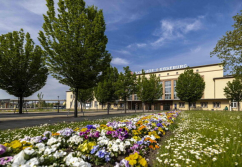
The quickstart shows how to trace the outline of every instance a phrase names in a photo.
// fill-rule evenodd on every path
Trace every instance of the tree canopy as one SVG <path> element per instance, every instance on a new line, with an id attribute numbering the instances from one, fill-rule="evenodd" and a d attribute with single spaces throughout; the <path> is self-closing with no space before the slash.
<path id="1" fill-rule="evenodd" d="M 115 94 L 116 90 L 115 83 L 117 82 L 119 74 L 117 68 L 111 66 L 107 68 L 104 75 L 104 79 L 103 81 L 98 83 L 97 87 L 95 89 L 95 96 L 97 100 L 101 103 L 102 103 L 102 107 L 105 103 L 113 102 L 118 99 L 118 96 Z M 109 103 L 107 106 L 107 111 L 109 115 Z"/>
<path id="2" fill-rule="evenodd" d="M 121 99 L 124 101 L 125 111 L 126 114 L 126 106 L 127 98 L 134 93 L 135 93 L 136 87 L 136 74 L 131 72 L 131 69 L 130 71 L 129 66 L 126 67 L 123 67 L 124 71 L 124 73 L 121 72 L 119 75 L 117 82 L 115 84 L 116 90 L 115 94 Z"/>
<path id="3" fill-rule="evenodd" d="M 231 31 L 227 31 L 225 35 L 218 41 L 214 49 L 210 54 L 212 56 L 216 56 L 220 59 L 222 60 L 222 64 L 224 65 L 226 71 L 227 70 L 231 70 L 232 74 L 242 77 L 242 65 L 241 67 L 242 59 L 242 13 L 235 15 L 233 18 L 235 22 L 233 25 L 233 28 L 235 28 Z"/>
<path id="4" fill-rule="evenodd" d="M 162 95 L 163 94 L 163 90 L 162 85 L 160 81 L 160 78 L 158 77 L 154 74 L 150 74 L 148 79 L 147 77 L 146 79 L 144 71 L 142 71 L 142 75 L 139 75 L 137 85 L 137 95 L 142 102 L 145 103 L 153 104 L 155 100 L 159 99 Z"/>
<path id="5" fill-rule="evenodd" d="M 240 110 L 240 106 L 239 103 L 242 99 L 242 84 L 241 79 L 236 78 L 236 79 L 231 82 L 230 81 L 228 82 L 226 87 L 224 89 L 224 95 L 225 95 L 227 99 L 231 100 L 231 102 L 236 101 L 234 102 L 238 102 L 238 110 Z"/>
<path id="6" fill-rule="evenodd" d="M 59 0 L 58 5 L 58 16 L 55 11 L 54 0 L 47 0 L 47 4 L 48 10 L 46 15 L 44 15 L 43 31 L 39 31 L 39 40 L 48 54 L 47 60 L 50 71 L 54 78 L 58 79 L 60 83 L 67 85 L 74 89 L 75 95 L 76 95 L 74 116 L 77 117 L 77 109 L 78 89 L 88 89 L 96 86 L 96 85 L 102 78 L 102 73 L 110 64 L 111 56 L 106 49 L 106 45 L 108 40 L 105 34 L 105 30 L 106 28 L 102 10 L 98 10 L 97 7 L 91 6 L 86 7 L 84 0 Z"/>
<path id="7" fill-rule="evenodd" d="M 31 38 L 29 33 L 24 33 L 23 28 L 19 31 L 15 31 L 4 34 L 0 36 L 0 75 L 1 73 L 0 82 L 0 88 L 7 91 L 10 94 L 20 98 L 19 107 L 19 113 L 22 114 L 22 109 L 23 97 L 27 97 L 31 95 L 42 88 L 46 83 L 47 78 L 48 74 L 48 70 L 45 64 L 45 53 L 40 46 L 34 44 L 33 40 Z"/>
<path id="8" fill-rule="evenodd" d="M 190 104 L 191 102 L 195 102 L 200 99 L 203 95 L 203 94 L 205 87 L 205 83 L 203 79 L 198 73 L 194 73 L 193 70 L 194 69 L 187 69 L 183 72 L 185 73 L 180 74 L 180 75 L 176 84 L 176 88 L 177 96 L 179 97 L 181 101 L 184 101 L 189 103 L 189 111 L 190 109 Z"/>

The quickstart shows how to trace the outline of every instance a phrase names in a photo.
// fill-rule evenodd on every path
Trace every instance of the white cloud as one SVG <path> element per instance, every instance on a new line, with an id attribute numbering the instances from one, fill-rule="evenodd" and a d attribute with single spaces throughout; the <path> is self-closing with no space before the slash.
<path id="1" fill-rule="evenodd" d="M 193 49 L 194 48 L 190 49 L 192 53 L 196 53 L 200 51 L 201 49 L 201 47 L 199 46 L 197 47 Z"/>
<path id="2" fill-rule="evenodd" d="M 148 45 L 145 43 L 138 43 L 137 46 L 138 48 L 142 48 Z"/>
<path id="3" fill-rule="evenodd" d="M 143 48 L 147 46 L 147 44 L 145 43 L 133 43 L 135 44 L 131 44 L 126 47 L 130 49 L 131 48 Z"/>
<path id="4" fill-rule="evenodd" d="M 153 35 L 160 37 L 155 41 L 150 44 L 153 46 L 160 46 L 167 42 L 181 38 L 183 38 L 185 34 L 186 34 L 192 31 L 196 31 L 202 28 L 202 24 L 201 19 L 205 18 L 200 16 L 198 18 L 192 19 L 191 18 L 187 19 L 174 20 L 168 19 L 161 20 L 161 27 L 154 32 Z"/>
<path id="5" fill-rule="evenodd" d="M 127 65 L 130 63 L 126 60 L 118 57 L 117 58 L 113 58 L 111 63 L 117 65 Z"/>
<path id="6" fill-rule="evenodd" d="M 31 11 L 31 12 L 39 15 L 46 14 L 47 9 L 46 2 L 45 0 L 21 0 L 23 1 L 18 1 L 18 3 L 19 5 L 27 10 Z M 54 2 L 57 3 L 57 1 Z"/>

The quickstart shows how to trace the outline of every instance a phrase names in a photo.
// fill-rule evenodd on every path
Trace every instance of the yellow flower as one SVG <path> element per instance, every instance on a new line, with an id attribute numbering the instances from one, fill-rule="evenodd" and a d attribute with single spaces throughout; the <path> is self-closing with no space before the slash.
<path id="1" fill-rule="evenodd" d="M 131 160 L 130 159 L 129 164 L 133 166 L 134 165 L 138 162 L 135 160 Z"/>
<path id="2" fill-rule="evenodd" d="M 139 160 L 139 163 L 144 167 L 148 167 L 148 164 L 146 160 L 144 159 L 146 158 L 141 158 L 143 159 Z"/>
<path id="3" fill-rule="evenodd" d="M 82 127 L 81 132 L 85 132 L 88 128 L 83 128 Z"/>
<path id="4" fill-rule="evenodd" d="M 16 140 L 15 140 L 10 143 L 10 147 L 13 147 L 11 148 L 16 149 L 22 147 L 22 145 L 20 141 Z"/>
<path id="5" fill-rule="evenodd" d="M 96 143 L 97 142 L 89 142 L 87 145 L 89 151 L 91 151 L 93 148 L 94 145 L 95 147 Z"/>
<path id="6" fill-rule="evenodd" d="M 133 159 L 138 159 L 139 155 L 137 152 L 134 154 L 133 155 Z"/>

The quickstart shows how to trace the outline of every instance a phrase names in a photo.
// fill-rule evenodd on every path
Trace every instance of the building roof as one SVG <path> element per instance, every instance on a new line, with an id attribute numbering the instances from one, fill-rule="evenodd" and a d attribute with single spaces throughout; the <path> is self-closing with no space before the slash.
<path id="1" fill-rule="evenodd" d="M 230 75 L 226 75 L 222 77 L 213 78 L 213 80 L 222 79 L 234 78 L 234 76 Z"/>
<path id="2" fill-rule="evenodd" d="M 158 71 L 152 72 L 148 72 L 144 74 L 147 74 L 156 73 L 167 72 L 172 71 L 183 70 L 187 68 L 186 66 L 186 68 L 182 68 L 169 70 Z M 188 66 L 190 68 L 196 68 L 207 67 L 212 66 L 223 65 L 220 63 L 217 63 L 213 64 L 209 64 L 205 65 L 195 66 L 190 67 Z M 136 75 L 140 75 L 142 74 L 138 74 Z"/>

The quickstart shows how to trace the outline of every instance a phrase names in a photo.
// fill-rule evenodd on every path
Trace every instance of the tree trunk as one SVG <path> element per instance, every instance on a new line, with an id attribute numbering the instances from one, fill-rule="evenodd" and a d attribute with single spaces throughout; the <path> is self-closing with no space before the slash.
<path id="1" fill-rule="evenodd" d="M 240 102 L 238 102 L 238 111 L 240 111 Z"/>
<path id="2" fill-rule="evenodd" d="M 109 103 L 106 105 L 108 105 L 107 108 L 107 114 L 109 114 Z"/>
<path id="3" fill-rule="evenodd" d="M 78 94 L 78 90 L 79 89 L 75 88 L 75 98 L 74 111 L 74 117 L 78 117 L 77 104 Z"/>
<path id="4" fill-rule="evenodd" d="M 190 101 L 189 103 L 189 112 L 190 110 Z"/>
<path id="5" fill-rule="evenodd" d="M 144 103 L 142 103 L 143 111 L 144 113 Z"/>
<path id="6" fill-rule="evenodd" d="M 81 104 L 81 112 L 83 112 L 83 109 L 82 102 L 80 102 Z"/>
<path id="7" fill-rule="evenodd" d="M 103 102 L 102 104 L 102 111 L 103 109 Z"/>
<path id="8" fill-rule="evenodd" d="M 126 100 L 124 101 L 125 103 L 125 114 L 126 112 Z"/>
<path id="9" fill-rule="evenodd" d="M 22 110 L 23 100 L 22 94 L 20 97 L 19 106 L 19 114 L 22 114 Z"/>

